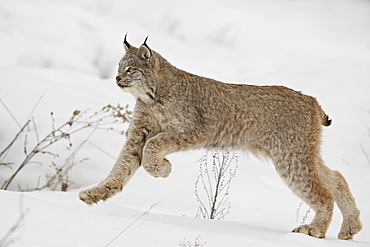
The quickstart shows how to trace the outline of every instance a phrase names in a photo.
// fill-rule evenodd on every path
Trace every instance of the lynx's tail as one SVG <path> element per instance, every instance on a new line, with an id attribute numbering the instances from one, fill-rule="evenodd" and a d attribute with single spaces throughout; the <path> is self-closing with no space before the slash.
<path id="1" fill-rule="evenodd" d="M 317 110 L 317 111 L 316 115 L 318 112 L 319 118 L 321 121 L 322 126 L 326 126 L 327 127 L 331 125 L 332 121 L 329 117 L 323 110 L 321 106 L 314 97 L 313 100 L 315 106 Z"/>
<path id="2" fill-rule="evenodd" d="M 324 113 L 324 117 L 323 115 L 322 120 L 321 122 L 323 126 L 330 126 L 332 121 L 331 118 L 330 120 L 328 115 Z"/>

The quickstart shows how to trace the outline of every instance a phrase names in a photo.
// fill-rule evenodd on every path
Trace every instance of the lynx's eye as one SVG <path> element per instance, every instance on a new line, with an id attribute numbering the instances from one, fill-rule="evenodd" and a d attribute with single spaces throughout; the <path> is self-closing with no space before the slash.
<path id="1" fill-rule="evenodd" d="M 128 66 L 127 68 L 126 66 L 125 72 L 129 74 L 132 74 L 130 73 L 134 72 L 134 68 L 130 66 Z"/>

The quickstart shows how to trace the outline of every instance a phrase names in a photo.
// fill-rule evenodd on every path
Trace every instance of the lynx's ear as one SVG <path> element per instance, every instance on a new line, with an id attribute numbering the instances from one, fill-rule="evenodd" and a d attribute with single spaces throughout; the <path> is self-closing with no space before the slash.
<path id="1" fill-rule="evenodd" d="M 127 35 L 127 32 L 124 38 L 123 46 L 124 46 L 126 52 L 128 52 L 130 50 L 131 46 L 127 41 L 126 39 Z"/>
<path id="2" fill-rule="evenodd" d="M 152 55 L 152 51 L 151 50 L 146 43 L 146 42 L 148 38 L 148 36 L 147 36 L 144 42 L 140 47 L 138 51 L 138 56 L 144 59 L 144 60 L 148 60 L 150 59 Z"/>

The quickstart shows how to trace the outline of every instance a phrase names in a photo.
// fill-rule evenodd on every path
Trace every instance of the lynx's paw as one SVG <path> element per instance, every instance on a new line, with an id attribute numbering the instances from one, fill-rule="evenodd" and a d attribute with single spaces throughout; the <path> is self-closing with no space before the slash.
<path id="1" fill-rule="evenodd" d="M 313 237 L 320 238 L 324 238 L 325 236 L 325 232 L 321 232 L 319 229 L 319 228 L 309 225 L 301 225 L 291 231 L 297 233 L 302 233 Z"/>
<path id="2" fill-rule="evenodd" d="M 340 232 L 339 231 L 338 238 L 344 240 L 352 239 L 353 237 L 353 235 L 357 234 L 362 228 L 362 224 L 359 218 L 359 214 L 357 215 L 352 215 L 343 220 L 343 221 Z"/>
<path id="3" fill-rule="evenodd" d="M 171 172 L 171 164 L 167 159 L 163 159 L 163 162 L 160 164 L 143 164 L 144 169 L 151 175 L 157 178 L 160 177 L 164 178 L 168 177 Z"/>
<path id="4" fill-rule="evenodd" d="M 100 201 L 104 201 L 111 197 L 118 192 L 122 190 L 122 186 L 119 182 L 114 180 L 110 180 L 110 181 L 103 182 L 101 183 L 97 186 L 80 192 L 79 195 L 80 200 L 84 201 L 86 204 L 91 205 Z"/>

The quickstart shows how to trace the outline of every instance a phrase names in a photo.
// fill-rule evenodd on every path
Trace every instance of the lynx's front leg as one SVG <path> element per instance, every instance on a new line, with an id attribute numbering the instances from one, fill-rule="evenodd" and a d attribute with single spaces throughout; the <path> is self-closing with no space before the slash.
<path id="1" fill-rule="evenodd" d="M 195 141 L 194 136 L 184 133 L 162 132 L 151 138 L 145 144 L 143 152 L 142 165 L 147 172 L 151 175 L 155 177 L 161 177 L 165 178 L 170 174 L 171 170 L 171 163 L 167 159 L 163 158 L 168 154 L 178 151 L 185 150 L 195 145 Z"/>
<path id="2" fill-rule="evenodd" d="M 135 131 L 134 133 L 129 134 L 128 139 L 117 160 L 113 168 L 107 178 L 95 187 L 80 192 L 79 198 L 87 204 L 91 205 L 100 201 L 104 201 L 123 189 L 123 185 L 124 186 L 139 167 L 141 162 L 141 155 L 142 151 L 145 141 L 145 135 L 139 131 Z"/>

